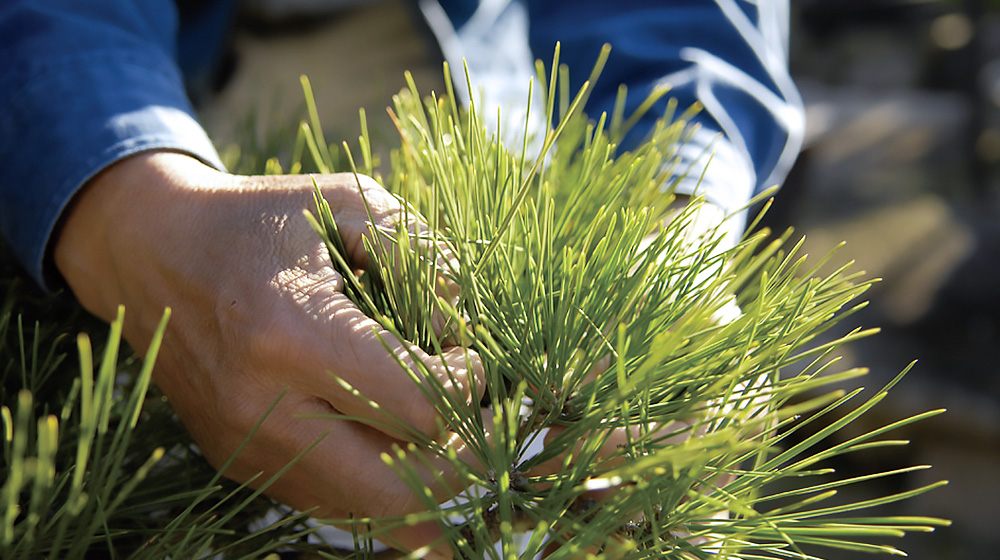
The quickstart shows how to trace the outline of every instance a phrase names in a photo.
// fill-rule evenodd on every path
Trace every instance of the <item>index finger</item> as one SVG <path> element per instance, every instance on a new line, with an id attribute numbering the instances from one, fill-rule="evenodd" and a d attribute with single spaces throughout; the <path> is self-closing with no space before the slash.
<path id="1" fill-rule="evenodd" d="M 260 326 L 254 339 L 251 355 L 262 362 L 262 370 L 280 375 L 299 390 L 326 400 L 339 413 L 372 421 L 372 426 L 397 437 L 409 429 L 432 437 L 439 432 L 440 417 L 429 395 L 458 399 L 467 404 L 481 397 L 484 387 L 482 366 L 476 352 L 462 347 L 446 348 L 441 355 L 431 355 L 410 343 L 402 341 L 368 317 L 326 278 L 327 282 L 307 282 L 307 294 L 295 290 L 296 283 L 282 283 L 282 297 L 289 302 L 269 325 Z M 305 297 L 309 305 L 303 305 L 299 297 Z"/>

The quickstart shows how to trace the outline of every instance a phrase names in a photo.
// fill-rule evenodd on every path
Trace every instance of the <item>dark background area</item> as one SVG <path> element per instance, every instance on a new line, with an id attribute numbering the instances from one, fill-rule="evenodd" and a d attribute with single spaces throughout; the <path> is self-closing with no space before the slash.
<path id="1" fill-rule="evenodd" d="M 819 256 L 844 239 L 839 262 L 854 258 L 857 267 L 882 280 L 867 295 L 872 304 L 844 326 L 880 326 L 884 332 L 849 347 L 848 364 L 871 367 L 866 386 L 882 386 L 914 359 L 920 360 L 891 396 L 856 428 L 871 428 L 930 409 L 947 408 L 948 413 L 910 427 L 897 436 L 912 440 L 908 447 L 856 455 L 835 465 L 844 474 L 920 464 L 934 465 L 933 469 L 894 480 L 881 491 L 900 491 L 942 479 L 951 480 L 947 487 L 884 510 L 909 515 L 932 515 L 953 519 L 953 526 L 929 535 L 912 535 L 897 544 L 913 558 L 921 560 L 995 558 L 1000 547 L 1000 345 L 1000 3 L 981 0 L 793 0 L 791 67 L 807 106 L 807 138 L 805 148 L 768 221 L 774 227 L 794 226 Z M 843 552 L 830 559 L 867 557 Z"/>

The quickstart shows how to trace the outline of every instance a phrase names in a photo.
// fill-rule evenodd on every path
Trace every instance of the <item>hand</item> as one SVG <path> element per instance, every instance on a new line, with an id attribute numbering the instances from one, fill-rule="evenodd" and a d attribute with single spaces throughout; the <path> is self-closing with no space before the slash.
<path id="1" fill-rule="evenodd" d="M 436 412 L 396 361 L 413 366 L 411 352 L 447 385 L 471 401 L 471 387 L 484 388 L 477 357 L 465 348 L 449 348 L 443 359 L 403 345 L 358 310 L 342 292 L 343 280 L 334 270 L 322 242 L 301 214 L 313 205 L 313 182 L 309 176 L 240 177 L 221 173 L 188 156 L 169 152 L 150 152 L 120 161 L 94 178 L 77 197 L 58 236 L 54 254 L 57 267 L 80 302 L 98 316 L 110 321 L 120 303 L 126 305 L 125 337 L 140 353 L 146 349 L 165 307 L 174 309 L 153 377 L 210 462 L 218 468 L 229 458 L 283 392 L 282 398 L 225 474 L 241 482 L 262 473 L 253 483 L 260 485 L 317 440 L 318 444 L 266 491 L 274 499 L 318 517 L 376 517 L 400 515 L 423 509 L 415 496 L 381 460 L 408 427 L 430 437 L 441 437 Z M 368 234 L 368 215 L 359 192 L 359 181 L 377 227 L 390 227 L 399 216 L 399 203 L 370 178 L 339 174 L 315 176 L 336 217 L 353 264 L 362 269 L 367 263 L 362 238 Z M 416 550 L 440 535 L 433 523 L 395 530 L 388 544 Z M 381 407 L 375 409 L 336 382 L 331 371 Z M 443 460 L 430 459 L 448 481 L 454 478 Z M 334 413 L 363 418 L 381 425 L 329 418 Z M 384 411 L 389 411 L 406 426 L 400 428 Z M 452 383 L 445 367 L 450 367 L 456 383 Z"/>

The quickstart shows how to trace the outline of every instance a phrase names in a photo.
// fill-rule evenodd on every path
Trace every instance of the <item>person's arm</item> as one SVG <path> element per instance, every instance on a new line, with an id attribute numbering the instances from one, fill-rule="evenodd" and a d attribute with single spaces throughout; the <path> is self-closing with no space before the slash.
<path id="1" fill-rule="evenodd" d="M 177 20 L 175 8 L 170 0 L 105 0 L 101 2 L 36 0 L 4 3 L 0 9 L 0 113 L 0 232 L 35 280 L 52 288 L 58 283 L 49 259 L 53 238 L 63 212 L 75 193 L 101 170 L 124 157 L 154 149 L 166 149 L 185 152 L 216 168 L 223 167 L 210 140 L 193 116 L 174 57 Z"/>
<path id="2" fill-rule="evenodd" d="M 682 151 L 685 161 L 694 162 L 707 148 L 713 157 L 702 180 L 701 171 L 708 159 L 704 158 L 677 190 L 685 194 L 699 194 L 728 214 L 737 213 L 757 192 L 783 182 L 801 147 L 805 121 L 799 95 L 787 71 L 788 0 L 764 0 L 752 3 L 733 0 L 625 0 L 614 2 L 591 0 L 569 3 L 558 0 L 526 0 L 529 12 L 531 49 L 539 57 L 551 52 L 558 40 L 561 44 L 562 61 L 569 66 L 574 83 L 583 83 L 604 42 L 613 46 L 609 60 L 587 106 L 590 114 L 611 113 L 620 83 L 629 87 L 626 115 L 636 108 L 655 88 L 670 85 L 670 92 L 644 117 L 626 139 L 624 149 L 640 141 L 664 109 L 668 98 L 676 98 L 681 110 L 697 102 L 705 107 L 694 119 L 702 128 Z"/>
<path id="3" fill-rule="evenodd" d="M 522 123 L 528 81 L 534 74 L 534 59 L 550 62 L 557 42 L 561 43 L 560 62 L 569 66 L 574 92 L 589 75 L 604 43 L 612 45 L 611 55 L 585 109 L 589 115 L 611 114 L 620 84 L 628 86 L 628 115 L 656 88 L 669 84 L 670 92 L 633 128 L 622 148 L 626 149 L 640 141 L 664 110 L 668 99 L 676 98 L 681 111 L 697 102 L 705 108 L 694 120 L 701 126 L 689 143 L 679 149 L 683 162 L 676 169 L 692 171 L 677 188 L 680 194 L 703 195 L 712 206 L 705 208 L 704 227 L 711 227 L 723 216 L 729 216 L 730 242 L 736 239 L 744 227 L 745 213 L 741 212 L 755 193 L 783 182 L 800 148 L 804 129 L 804 115 L 799 95 L 787 71 L 788 0 L 768 0 L 752 3 L 729 0 L 580 0 L 510 0 L 506 2 L 478 2 L 474 0 L 420 0 L 420 6 L 447 59 L 458 69 L 466 59 L 478 101 L 481 95 L 489 115 L 499 106 L 509 117 L 507 125 Z M 466 96 L 463 74 L 459 73 L 455 87 Z M 712 162 L 702 177 L 709 154 Z"/>

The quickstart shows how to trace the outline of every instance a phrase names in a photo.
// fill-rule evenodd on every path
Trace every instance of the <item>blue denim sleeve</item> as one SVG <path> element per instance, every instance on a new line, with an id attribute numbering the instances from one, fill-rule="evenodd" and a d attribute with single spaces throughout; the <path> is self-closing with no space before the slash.
<path id="1" fill-rule="evenodd" d="M 620 83 L 628 86 L 627 112 L 634 109 L 656 88 L 669 84 L 671 93 L 633 129 L 625 148 L 641 139 L 664 110 L 668 98 L 676 98 L 682 109 L 699 102 L 705 109 L 695 118 L 701 127 L 681 150 L 681 169 L 696 165 L 677 189 L 686 194 L 699 194 L 742 221 L 743 209 L 754 194 L 783 181 L 800 149 L 805 126 L 801 99 L 787 71 L 788 0 L 573 0 L 421 0 L 421 7 L 447 58 L 454 64 L 466 58 L 473 79 L 481 85 L 491 108 L 497 104 L 505 110 L 524 101 L 524 85 L 534 73 L 532 59 L 550 60 L 557 41 L 561 44 L 561 61 L 567 65 L 577 88 L 588 76 L 604 43 L 612 45 L 611 55 L 585 110 L 592 116 L 612 111 Z M 711 153 L 711 161 L 703 176 L 700 171 L 708 158 Z"/>
<path id="2" fill-rule="evenodd" d="M 799 151 L 805 126 L 801 100 L 787 69 L 788 0 L 670 0 L 629 0 L 625 1 L 585 0 L 569 3 L 558 0 L 529 0 L 530 37 L 533 53 L 551 52 L 559 40 L 563 59 L 577 82 L 583 83 L 603 43 L 612 44 L 611 56 L 587 106 L 592 115 L 613 110 L 619 83 L 629 87 L 626 115 L 635 109 L 657 86 L 670 86 L 669 98 L 677 98 L 681 109 L 697 102 L 705 108 L 693 119 L 702 126 L 690 145 L 681 154 L 692 161 L 706 149 L 714 155 L 700 187 L 695 176 L 682 188 L 690 193 L 698 189 L 711 201 L 729 212 L 737 212 L 755 193 L 783 181 Z M 665 97 L 657 110 L 650 111 L 625 141 L 625 148 L 635 144 L 667 107 Z"/>
<path id="3" fill-rule="evenodd" d="M 0 9 L 0 142 L 0 232 L 24 266 L 42 286 L 53 277 L 46 254 L 61 215 L 78 189 L 103 168 L 122 158 L 151 149 L 181 150 L 221 169 L 217 153 L 193 115 L 175 59 L 177 16 L 171 0 L 105 0 L 98 2 L 35 0 L 21 2 L 4 2 Z"/>

